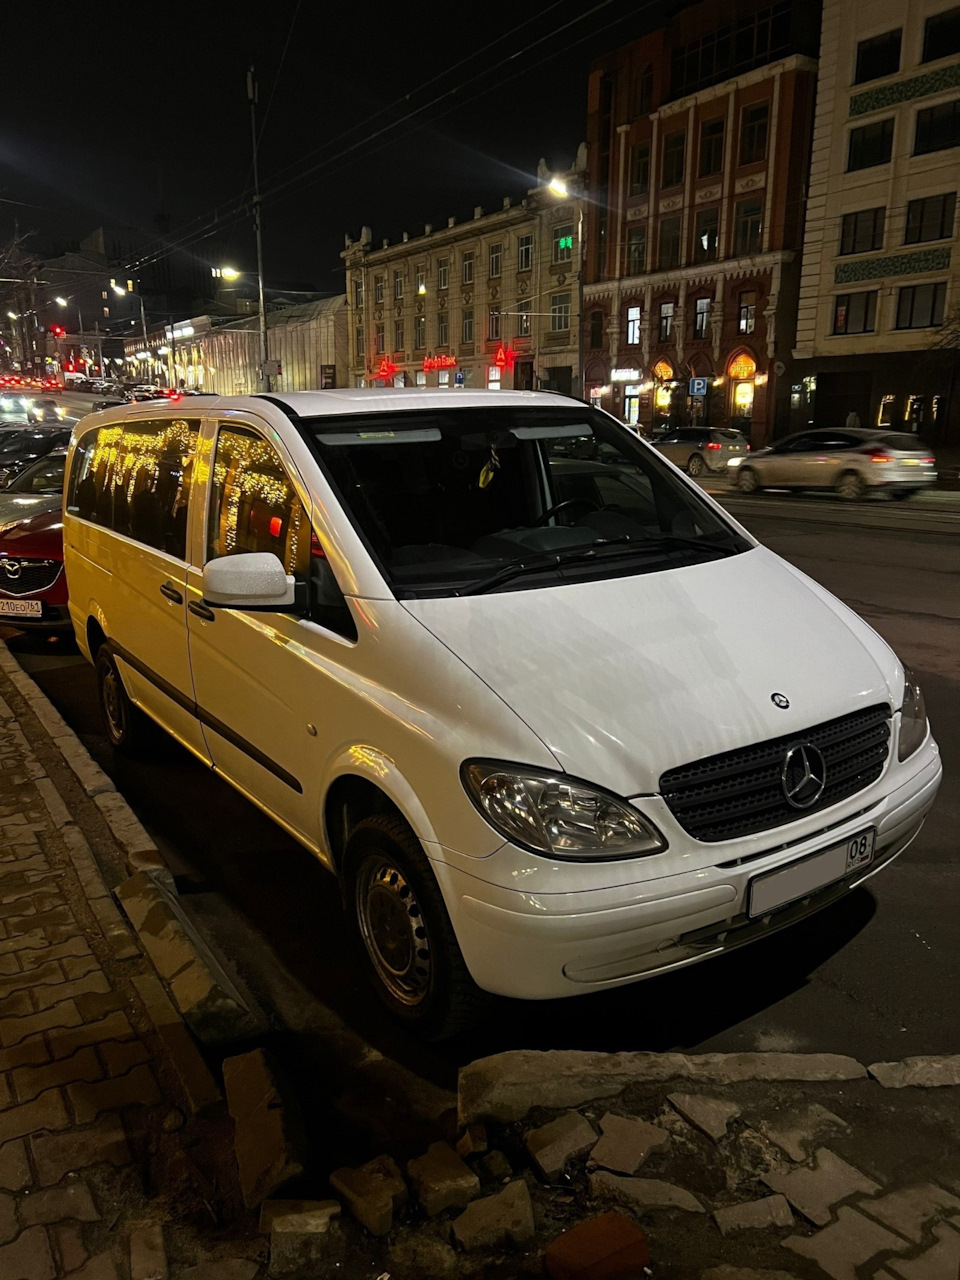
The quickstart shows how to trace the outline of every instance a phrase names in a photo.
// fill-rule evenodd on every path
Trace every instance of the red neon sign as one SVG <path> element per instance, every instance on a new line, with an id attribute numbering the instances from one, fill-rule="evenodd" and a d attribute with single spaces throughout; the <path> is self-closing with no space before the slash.
<path id="1" fill-rule="evenodd" d="M 377 371 L 377 376 L 384 378 L 392 378 L 398 371 L 398 367 L 384 356 Z"/>
<path id="2" fill-rule="evenodd" d="M 501 344 L 497 352 L 494 360 L 494 364 L 501 369 L 506 368 L 512 371 L 516 360 L 516 352 L 508 348 L 506 348 Z"/>
<path id="3" fill-rule="evenodd" d="M 456 367 L 457 363 L 457 358 L 451 355 L 438 355 L 425 357 L 423 361 L 423 367 L 424 371 L 429 371 L 439 369 L 448 369 Z"/>

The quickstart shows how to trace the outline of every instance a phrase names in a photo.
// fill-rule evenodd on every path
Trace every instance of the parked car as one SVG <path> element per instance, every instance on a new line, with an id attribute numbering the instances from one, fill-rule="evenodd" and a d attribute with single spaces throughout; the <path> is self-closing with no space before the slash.
<path id="1" fill-rule="evenodd" d="M 655 448 L 692 476 L 696 477 L 708 471 L 726 471 L 735 458 L 738 462 L 750 449 L 749 441 L 740 433 L 731 429 L 709 429 L 694 427 L 684 427 L 668 432 L 653 442 Z"/>
<path id="2" fill-rule="evenodd" d="M 56 428 L 45 426 L 32 426 L 16 432 L 4 433 L 0 437 L 0 489 L 4 488 L 27 464 L 50 453 L 55 448 L 65 446 L 69 441 L 71 432 L 68 425 Z"/>
<path id="3" fill-rule="evenodd" d="M 0 529 L 0 622 L 8 622 L 25 629 L 70 633 L 71 625 L 67 604 L 67 588 L 63 562 L 63 523 L 59 500 L 55 499 L 54 509 L 41 511 L 16 521 L 7 521 Z"/>
<path id="4" fill-rule="evenodd" d="M 552 393 L 420 390 L 346 390 L 219 398 L 191 417 L 187 403 L 128 406 L 79 423 L 71 448 L 63 514 L 71 615 L 82 652 L 94 663 L 105 735 L 117 751 L 136 751 L 144 712 L 286 827 L 338 877 L 357 949 L 384 1005 L 430 1037 L 449 1034 L 478 1014 L 485 992 L 533 1000 L 601 990 L 692 963 L 769 934 L 837 899 L 889 864 L 917 835 L 940 783 L 941 764 L 916 681 L 864 620 L 763 547 L 658 453 L 605 414 Z"/>
<path id="5" fill-rule="evenodd" d="M 66 450 L 61 448 L 25 467 L 0 493 L 0 532 L 7 530 L 22 519 L 53 510 L 59 510 L 62 504 L 66 456 Z"/>
<path id="6" fill-rule="evenodd" d="M 858 500 L 870 492 L 886 491 L 894 499 L 904 499 L 935 484 L 937 479 L 935 458 L 926 444 L 913 435 L 876 428 L 810 430 L 790 435 L 766 449 L 755 451 L 740 467 L 736 482 L 743 493 L 753 493 L 765 488 L 801 490 L 808 489 L 832 490 L 845 500 Z"/>
<path id="7" fill-rule="evenodd" d="M 107 397 L 93 402 L 91 411 L 95 412 L 110 408 L 116 407 L 123 404 L 132 402 L 132 397 Z"/>
<path id="8" fill-rule="evenodd" d="M 61 422 L 66 418 L 67 412 L 66 408 L 51 397 L 43 397 L 36 400 L 31 406 L 30 413 L 35 422 L 47 424 L 55 424 Z"/>

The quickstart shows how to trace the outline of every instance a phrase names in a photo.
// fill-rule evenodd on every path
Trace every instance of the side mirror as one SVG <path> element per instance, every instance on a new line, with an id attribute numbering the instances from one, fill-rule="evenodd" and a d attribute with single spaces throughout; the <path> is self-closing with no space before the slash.
<path id="1" fill-rule="evenodd" d="M 271 552 L 233 554 L 217 558 L 204 565 L 202 577 L 203 597 L 208 605 L 215 607 L 257 609 L 279 611 L 289 610 L 296 605 L 295 578 L 286 574 L 279 558 Z"/>

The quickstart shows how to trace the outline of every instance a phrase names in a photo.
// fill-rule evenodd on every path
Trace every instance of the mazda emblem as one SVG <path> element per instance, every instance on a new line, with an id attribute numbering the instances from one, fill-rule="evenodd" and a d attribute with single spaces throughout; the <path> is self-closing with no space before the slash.
<path id="1" fill-rule="evenodd" d="M 788 804 L 797 809 L 807 809 L 817 802 L 823 794 L 826 782 L 826 767 L 824 758 L 819 750 L 808 742 L 790 748 L 786 751 L 781 771 L 781 780 L 783 792 Z"/>
<path id="2" fill-rule="evenodd" d="M 0 562 L 0 566 L 4 569 L 8 578 L 14 580 L 19 578 L 21 574 L 21 566 L 18 561 L 9 559 L 4 559 Z"/>

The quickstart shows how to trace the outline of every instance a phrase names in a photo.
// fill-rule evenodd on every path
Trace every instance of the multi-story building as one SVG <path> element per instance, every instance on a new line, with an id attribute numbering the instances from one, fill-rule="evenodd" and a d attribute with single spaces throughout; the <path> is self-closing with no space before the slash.
<path id="1" fill-rule="evenodd" d="M 505 197 L 502 208 L 487 214 L 478 206 L 471 221 L 459 223 L 453 218 L 440 230 L 427 225 L 422 235 L 374 248 L 370 229 L 365 227 L 358 242 L 347 238 L 345 251 L 350 373 L 350 385 L 450 386 L 554 390 L 580 396 L 578 271 L 582 239 L 582 201 L 575 195 L 555 193 L 541 164 L 541 184 L 517 204 Z M 583 182 L 585 157 L 582 148 L 575 169 L 560 176 L 572 192 Z"/>
<path id="2" fill-rule="evenodd" d="M 960 307 L 960 272 L 956 210 L 960 173 L 960 7 L 940 0 L 825 0 L 815 121 L 792 391 L 794 425 L 839 425 L 854 411 L 864 425 L 883 425 L 918 432 L 935 444 L 960 441 L 960 387 L 954 386 L 957 350 L 937 350 L 945 323 Z"/>
<path id="3" fill-rule="evenodd" d="M 760 444 L 788 417 L 789 378 L 785 378 L 794 338 L 804 188 L 813 117 L 819 5 L 798 0 L 703 0 L 676 13 L 668 24 L 596 61 L 590 72 L 588 104 L 589 188 L 585 299 L 585 383 L 591 398 L 629 422 L 648 428 L 691 421 L 736 425 Z"/>

